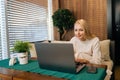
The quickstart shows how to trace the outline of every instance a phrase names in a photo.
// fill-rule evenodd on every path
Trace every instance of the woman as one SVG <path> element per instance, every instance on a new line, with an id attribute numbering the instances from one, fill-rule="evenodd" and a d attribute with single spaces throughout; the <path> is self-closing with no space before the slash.
<path id="1" fill-rule="evenodd" d="M 75 36 L 69 41 L 72 43 L 73 43 L 73 45 L 75 53 L 74 52 L 75 56 L 75 59 L 77 62 L 86 63 L 101 64 L 101 57 L 100 46 L 98 37 L 97 37 L 93 35 L 92 35 L 86 22 L 84 19 L 79 19 L 81 20 L 77 20 L 74 25 L 74 32 Z"/>

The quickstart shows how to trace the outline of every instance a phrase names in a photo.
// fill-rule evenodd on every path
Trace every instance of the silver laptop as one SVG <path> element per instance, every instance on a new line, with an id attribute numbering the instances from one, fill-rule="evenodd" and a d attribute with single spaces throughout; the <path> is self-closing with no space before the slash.
<path id="1" fill-rule="evenodd" d="M 40 68 L 51 70 L 64 72 L 71 73 L 77 73 L 86 66 L 84 65 L 86 64 L 76 63 L 75 61 L 74 54 L 73 45 L 70 43 L 35 43 L 35 45 L 37 56 L 38 61 Z"/>

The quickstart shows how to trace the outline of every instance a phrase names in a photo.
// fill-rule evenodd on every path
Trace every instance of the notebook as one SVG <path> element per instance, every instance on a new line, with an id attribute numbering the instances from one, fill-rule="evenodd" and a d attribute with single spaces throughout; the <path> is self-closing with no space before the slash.
<path id="1" fill-rule="evenodd" d="M 35 43 L 35 47 L 37 55 L 37 57 L 40 69 L 41 68 L 51 70 L 64 72 L 69 73 L 77 73 L 86 66 L 84 65 L 86 64 L 76 63 L 75 60 L 74 55 L 73 44 L 69 43 Z"/>

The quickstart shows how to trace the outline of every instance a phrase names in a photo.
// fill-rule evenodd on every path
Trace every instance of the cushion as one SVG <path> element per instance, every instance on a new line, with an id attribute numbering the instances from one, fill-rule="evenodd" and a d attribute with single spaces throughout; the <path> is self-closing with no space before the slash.
<path id="1" fill-rule="evenodd" d="M 36 54 L 35 44 L 34 43 L 30 43 L 31 48 L 30 49 L 30 54 L 32 58 L 37 58 L 37 52 Z M 41 44 L 41 42 L 44 43 L 45 42 L 46 43 L 49 41 L 47 40 L 43 40 L 45 41 L 40 41 Z"/>
<path id="2" fill-rule="evenodd" d="M 52 41 L 52 43 L 70 43 L 70 41 Z"/>
<path id="3" fill-rule="evenodd" d="M 34 43 L 30 43 L 31 47 L 30 49 L 30 53 L 31 57 L 35 57 L 36 59 L 37 56 L 35 48 L 35 44 Z"/>
<path id="4" fill-rule="evenodd" d="M 30 50 L 30 54 L 32 58 L 36 58 L 37 56 L 35 48 L 35 44 L 34 43 L 30 43 L 31 47 Z M 51 41 L 51 43 L 69 43 L 69 41 Z M 41 43 L 48 43 L 48 41 L 46 40 Z"/>
<path id="5" fill-rule="evenodd" d="M 110 40 L 102 40 L 104 41 L 100 41 L 100 45 L 101 51 L 102 60 L 106 60 L 104 61 L 109 60 L 110 60 L 110 52 L 109 48 L 110 44 Z"/>

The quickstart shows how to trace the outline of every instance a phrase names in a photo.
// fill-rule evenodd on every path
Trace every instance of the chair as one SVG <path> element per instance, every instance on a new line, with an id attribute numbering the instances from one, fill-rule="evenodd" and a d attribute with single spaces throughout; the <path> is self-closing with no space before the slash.
<path id="1" fill-rule="evenodd" d="M 106 80 L 114 80 L 114 66 L 115 56 L 114 58 L 115 54 L 115 42 L 110 40 L 102 40 L 104 41 L 100 41 L 101 50 L 102 56 L 102 64 L 107 65 L 107 71 L 106 69 L 107 75 L 105 79 Z M 111 76 L 111 72 L 112 70 L 112 74 Z"/>

